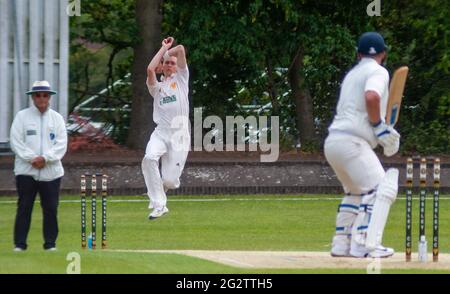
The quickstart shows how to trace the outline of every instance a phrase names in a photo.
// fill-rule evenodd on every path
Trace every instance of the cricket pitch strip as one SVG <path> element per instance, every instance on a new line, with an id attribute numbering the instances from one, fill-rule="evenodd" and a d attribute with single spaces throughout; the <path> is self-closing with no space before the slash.
<path id="1" fill-rule="evenodd" d="M 392 257 L 379 259 L 367 258 L 331 257 L 329 252 L 286 251 L 223 251 L 201 250 L 104 250 L 112 252 L 159 253 L 180 254 L 203 259 L 235 267 L 244 268 L 286 269 L 365 269 L 369 266 L 375 265 L 379 261 L 382 269 L 411 269 L 450 270 L 450 254 L 439 254 L 439 262 L 433 262 L 431 253 L 428 257 L 428 262 L 419 262 L 417 254 L 413 253 L 411 262 L 405 262 L 405 253 L 401 252 L 395 253 Z"/>

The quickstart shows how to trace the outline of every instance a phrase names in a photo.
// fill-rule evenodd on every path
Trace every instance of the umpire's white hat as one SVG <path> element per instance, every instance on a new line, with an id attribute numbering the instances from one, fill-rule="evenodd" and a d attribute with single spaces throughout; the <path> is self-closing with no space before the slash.
<path id="1" fill-rule="evenodd" d="M 50 95 L 54 95 L 58 93 L 57 92 L 52 90 L 50 85 L 49 82 L 44 80 L 45 81 L 36 81 L 34 82 L 31 90 L 25 93 L 28 95 L 32 95 L 33 93 L 42 92 L 46 92 L 50 94 Z"/>

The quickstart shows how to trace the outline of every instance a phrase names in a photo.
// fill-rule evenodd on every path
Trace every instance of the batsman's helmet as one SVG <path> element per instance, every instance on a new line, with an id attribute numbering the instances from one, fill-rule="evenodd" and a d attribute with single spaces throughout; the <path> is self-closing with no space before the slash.
<path id="1" fill-rule="evenodd" d="M 379 33 L 375 32 L 366 32 L 360 36 L 358 43 L 358 49 L 357 47 L 358 53 L 360 53 L 366 55 L 376 55 L 385 51 L 388 49 L 387 45 L 386 45 L 383 37 Z"/>

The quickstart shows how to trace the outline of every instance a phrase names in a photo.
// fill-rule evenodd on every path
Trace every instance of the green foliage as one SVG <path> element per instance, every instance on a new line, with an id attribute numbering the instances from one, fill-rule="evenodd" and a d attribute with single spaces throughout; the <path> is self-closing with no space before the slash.
<path id="1" fill-rule="evenodd" d="M 124 143 L 126 138 L 130 120 L 131 99 L 132 95 L 131 90 L 130 78 L 125 78 L 130 73 L 133 57 L 131 48 L 138 42 L 136 21 L 134 15 L 134 1 L 106 0 L 96 0 L 83 3 L 83 13 L 78 17 L 70 18 L 71 36 L 70 84 L 70 98 L 71 110 L 87 99 L 95 95 L 100 96 L 85 107 L 109 109 L 101 111 L 91 111 L 81 110 L 80 114 L 94 121 L 104 123 L 104 128 L 117 143 Z M 114 82 L 123 78 L 123 82 L 114 86 Z M 102 94 L 98 93 L 104 89 L 108 90 Z"/>
<path id="2" fill-rule="evenodd" d="M 135 10 L 134 1 L 130 0 L 125 1 L 121 0 L 91 0 L 83 2 L 83 13 L 78 17 L 71 17 L 71 32 L 73 36 L 85 39 L 91 42 L 107 43 L 119 46 L 125 48 L 133 45 L 139 40 L 136 38 L 138 30 L 135 19 Z"/>
<path id="3" fill-rule="evenodd" d="M 448 23 L 450 16 L 450 2 L 438 0 L 429 1 L 421 0 L 413 0 L 411 1 L 393 1 L 385 4 L 383 17 L 374 20 L 374 25 L 384 33 L 391 48 L 389 55 L 389 66 L 392 71 L 400 65 L 409 65 L 410 73 L 407 81 L 398 128 L 403 136 L 401 148 L 404 153 L 418 152 L 423 154 L 450 153 L 450 78 L 449 73 L 450 65 L 449 61 L 450 51 L 448 42 L 450 35 Z"/>
<path id="4" fill-rule="evenodd" d="M 448 123 L 442 123 L 442 121 L 436 120 L 428 122 L 419 122 L 417 125 L 413 124 L 409 124 L 404 127 L 403 132 L 402 151 L 409 153 L 414 152 L 424 155 L 437 154 L 449 149 L 449 145 L 450 131 L 448 127 Z"/>
<path id="5" fill-rule="evenodd" d="M 314 100 L 314 110 L 318 123 L 317 129 L 323 132 L 331 118 L 330 109 L 334 107 L 336 94 L 339 84 L 338 79 L 353 58 L 353 54 L 347 55 L 348 51 L 353 51 L 354 38 L 344 26 L 334 24 L 334 18 L 327 15 L 331 2 L 320 5 L 312 1 L 255 1 L 248 3 L 240 1 L 214 1 L 204 6 L 202 1 L 189 1 L 173 0 L 166 2 L 165 29 L 176 28 L 173 35 L 188 48 L 190 64 L 192 64 L 194 81 L 193 85 L 194 105 L 203 106 L 214 105 L 207 113 L 221 116 L 235 112 L 234 104 L 253 104 L 264 105 L 269 102 L 280 104 L 269 115 L 279 115 L 285 130 L 290 129 L 290 136 L 296 135 L 294 104 L 287 81 L 287 76 L 293 59 L 301 47 L 305 52 L 305 66 L 303 74 Z M 208 104 L 207 101 L 220 103 Z"/>
<path id="6" fill-rule="evenodd" d="M 191 73 L 191 94 L 194 107 L 204 107 L 204 115 L 235 115 L 241 112 L 240 105 L 252 104 L 263 105 L 272 104 L 266 115 L 280 115 L 283 142 L 297 142 L 295 105 L 287 78 L 295 56 L 301 51 L 303 55 L 303 66 L 301 73 L 306 88 L 312 96 L 316 131 L 322 139 L 326 136 L 328 126 L 331 122 L 339 93 L 340 84 L 345 74 L 355 62 L 355 47 L 358 36 L 365 31 L 376 30 L 381 32 L 390 46 L 388 64 L 390 72 L 399 66 L 406 64 L 410 69 L 398 128 L 402 135 L 402 151 L 432 153 L 436 152 L 449 153 L 450 89 L 450 50 L 448 44 L 449 36 L 450 2 L 442 0 L 382 1 L 382 17 L 368 17 L 366 13 L 367 1 L 258 0 L 254 1 L 220 0 L 203 1 L 165 0 L 163 10 L 163 34 L 174 36 L 178 43 L 185 45 Z M 87 97 L 85 93 L 103 88 L 130 72 L 132 56 L 131 47 L 138 42 L 136 24 L 134 18 L 134 0 L 118 1 L 95 0 L 84 3 L 82 16 L 71 18 L 72 47 L 71 74 L 71 102 L 78 103 Z M 112 89 L 104 103 L 112 105 L 127 105 L 132 108 L 130 101 L 131 89 Z M 120 130 L 126 131 L 127 119 L 119 119 L 121 113 L 104 118 Z M 104 52 L 93 53 L 80 44 L 79 40 L 105 44 Z M 123 132 L 115 137 L 122 142 Z"/>

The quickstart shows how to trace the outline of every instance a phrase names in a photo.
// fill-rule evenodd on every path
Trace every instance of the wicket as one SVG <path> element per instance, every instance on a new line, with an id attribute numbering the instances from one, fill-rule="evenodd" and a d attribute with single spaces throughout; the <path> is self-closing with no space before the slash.
<path id="1" fill-rule="evenodd" d="M 419 188 L 419 259 L 422 261 L 426 261 L 425 211 L 427 188 L 427 158 L 420 158 L 420 168 L 419 177 L 420 181 Z M 406 168 L 406 240 L 405 249 L 407 262 L 411 261 L 412 247 L 412 210 L 413 186 L 414 164 L 414 158 L 408 158 Z M 440 158 L 434 158 L 433 161 L 433 244 L 433 261 L 437 263 L 439 252 L 439 198 L 440 176 Z M 425 256 L 420 256 L 424 254 Z"/>
<path id="2" fill-rule="evenodd" d="M 81 245 L 84 250 L 86 247 L 86 211 L 87 181 L 91 176 L 91 209 L 92 249 L 96 249 L 96 229 L 97 207 L 97 177 L 101 177 L 102 201 L 101 199 L 102 209 L 102 241 L 101 245 L 102 249 L 106 248 L 106 221 L 107 215 L 106 211 L 107 197 L 107 190 L 108 176 L 104 174 L 98 173 L 92 174 L 85 174 L 81 175 L 80 185 L 81 189 Z"/>

